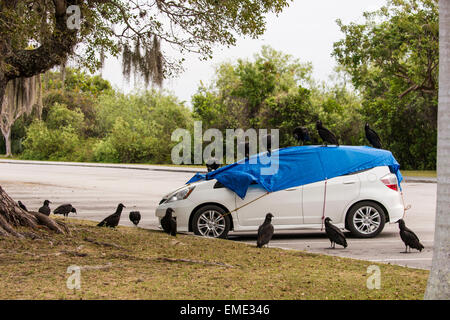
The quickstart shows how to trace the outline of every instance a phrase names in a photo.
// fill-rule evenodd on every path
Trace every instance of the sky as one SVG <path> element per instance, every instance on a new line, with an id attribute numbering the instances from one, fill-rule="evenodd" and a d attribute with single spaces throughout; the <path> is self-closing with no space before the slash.
<path id="1" fill-rule="evenodd" d="M 335 19 L 341 19 L 344 23 L 364 21 L 362 15 L 364 11 L 373 11 L 385 4 L 386 0 L 322 0 L 316 1 L 294 0 L 282 13 L 277 16 L 273 14 L 267 16 L 266 33 L 258 39 L 244 38 L 239 38 L 235 46 L 230 48 L 216 46 L 211 60 L 200 60 L 198 55 L 192 54 L 185 55 L 184 71 L 175 78 L 165 80 L 163 88 L 175 94 L 181 101 L 185 101 L 186 105 L 190 106 L 191 96 L 195 94 L 201 81 L 206 84 L 213 79 L 215 67 L 223 62 L 232 62 L 240 58 L 251 58 L 260 51 L 263 45 L 269 45 L 275 49 L 284 53 L 289 54 L 303 62 L 313 62 L 313 77 L 318 80 L 327 81 L 336 65 L 335 59 L 331 55 L 333 48 L 333 43 L 343 38 Z M 132 81 L 128 84 L 122 76 L 120 59 L 108 58 L 103 71 L 103 77 L 110 81 L 115 87 L 124 92 L 131 92 L 135 87 Z"/>

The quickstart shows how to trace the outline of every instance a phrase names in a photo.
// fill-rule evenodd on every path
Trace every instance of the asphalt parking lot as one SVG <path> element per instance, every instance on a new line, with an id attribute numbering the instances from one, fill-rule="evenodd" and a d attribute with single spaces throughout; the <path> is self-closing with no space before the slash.
<path id="1" fill-rule="evenodd" d="M 78 213 L 77 218 L 99 221 L 115 211 L 117 204 L 121 202 L 127 206 L 120 225 L 132 226 L 128 218 L 128 212 L 137 209 L 142 213 L 143 217 L 139 226 L 145 228 L 158 228 L 154 211 L 162 196 L 183 184 L 192 176 L 196 169 L 185 169 L 179 173 L 174 167 L 144 166 L 130 166 L 126 168 L 119 166 L 111 166 L 99 167 L 95 165 L 83 166 L 61 165 L 44 165 L 31 162 L 13 162 L 0 160 L 0 185 L 16 200 L 20 200 L 26 204 L 29 209 L 37 210 L 47 198 L 54 203 L 52 209 L 60 204 L 70 202 L 77 208 Z M 356 239 L 348 235 L 348 246 L 345 250 L 338 246 L 334 249 L 330 249 L 330 244 L 324 233 L 316 230 L 289 231 L 277 232 L 269 246 L 320 253 L 426 269 L 431 269 L 434 232 L 436 197 L 436 183 L 417 183 L 403 183 L 403 190 L 406 204 L 411 204 L 405 219 L 407 226 L 417 233 L 425 247 L 421 253 L 414 251 L 405 255 L 403 244 L 399 237 L 397 224 L 387 225 L 382 233 L 374 239 Z M 252 244 L 256 243 L 256 234 L 242 233 L 231 233 L 229 239 Z"/>

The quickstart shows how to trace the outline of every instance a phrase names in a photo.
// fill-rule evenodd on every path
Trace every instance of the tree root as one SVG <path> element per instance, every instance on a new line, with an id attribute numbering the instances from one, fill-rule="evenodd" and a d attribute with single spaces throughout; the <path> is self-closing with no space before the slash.
<path id="1" fill-rule="evenodd" d="M 63 229 L 66 234 L 70 235 L 72 234 L 70 230 L 66 224 L 58 220 L 54 220 L 58 225 L 61 229 Z"/>
<path id="2" fill-rule="evenodd" d="M 13 227 L 6 221 L 4 217 L 0 215 L 0 235 L 5 236 L 12 236 L 20 238 L 24 238 L 25 237 L 21 234 L 15 231 Z"/>
<path id="3" fill-rule="evenodd" d="M 38 212 L 27 212 L 20 208 L 18 205 L 0 186 L 0 236 L 6 237 L 11 236 L 21 238 L 25 237 L 27 233 L 21 233 L 15 230 L 18 227 L 24 227 L 34 229 L 38 229 L 40 225 L 47 227 L 50 230 L 60 234 L 70 234 L 70 231 L 64 223 L 54 220 Z"/>
<path id="4" fill-rule="evenodd" d="M 60 226 L 60 222 L 56 222 L 56 221 L 41 213 L 37 212 L 30 212 L 37 220 L 39 224 L 45 226 L 49 229 L 57 233 L 61 234 L 65 234 L 67 232 Z"/>

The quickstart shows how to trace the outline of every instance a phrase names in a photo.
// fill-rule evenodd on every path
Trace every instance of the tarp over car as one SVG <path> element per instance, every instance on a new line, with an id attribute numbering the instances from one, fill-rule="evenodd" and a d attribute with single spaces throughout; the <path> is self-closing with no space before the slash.
<path id="1" fill-rule="evenodd" d="M 204 179 L 208 180 L 215 179 L 244 199 L 248 188 L 252 184 L 257 184 L 269 192 L 273 192 L 320 181 L 380 166 L 388 166 L 397 177 L 399 184 L 403 179 L 399 170 L 400 166 L 390 151 L 364 146 L 331 146 L 327 147 L 321 146 L 300 146 L 274 150 L 269 158 L 267 152 L 261 153 L 220 168 L 207 174 L 198 173 L 186 183 L 193 183 Z"/>

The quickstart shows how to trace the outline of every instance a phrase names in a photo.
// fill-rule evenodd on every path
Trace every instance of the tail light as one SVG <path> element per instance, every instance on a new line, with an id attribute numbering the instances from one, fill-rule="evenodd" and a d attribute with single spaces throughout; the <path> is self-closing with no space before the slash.
<path id="1" fill-rule="evenodd" d="M 388 174 L 380 179 L 383 184 L 387 187 L 395 191 L 398 191 L 398 183 L 396 175 L 392 174 Z"/>

